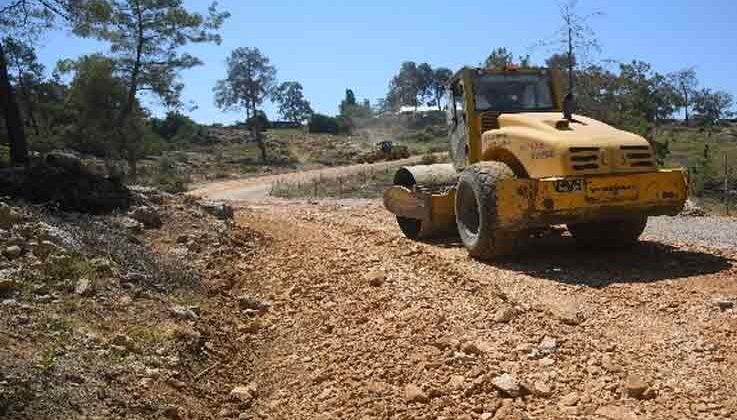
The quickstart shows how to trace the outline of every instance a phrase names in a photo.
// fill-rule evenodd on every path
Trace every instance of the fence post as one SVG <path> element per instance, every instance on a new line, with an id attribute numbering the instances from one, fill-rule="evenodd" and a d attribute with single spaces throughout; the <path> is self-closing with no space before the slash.
<path id="1" fill-rule="evenodd" d="M 724 153 L 724 195 L 723 195 L 725 210 L 725 214 L 729 216 L 729 179 L 728 162 L 727 155 L 728 154 Z"/>

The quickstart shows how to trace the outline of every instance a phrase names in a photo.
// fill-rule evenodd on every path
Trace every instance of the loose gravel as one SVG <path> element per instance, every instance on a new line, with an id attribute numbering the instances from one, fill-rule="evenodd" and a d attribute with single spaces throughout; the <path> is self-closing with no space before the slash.
<path id="1" fill-rule="evenodd" d="M 737 250 L 737 219 L 713 216 L 701 217 L 687 217 L 683 216 L 673 217 L 662 216 L 650 218 L 644 234 L 667 243 L 674 243 L 696 245 L 703 247 L 731 251 Z"/>

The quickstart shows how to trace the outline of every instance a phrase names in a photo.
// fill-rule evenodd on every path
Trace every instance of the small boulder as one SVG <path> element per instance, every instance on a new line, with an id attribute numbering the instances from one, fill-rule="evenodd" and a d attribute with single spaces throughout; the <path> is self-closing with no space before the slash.
<path id="1" fill-rule="evenodd" d="M 20 256 L 22 253 L 22 248 L 16 245 L 12 245 L 7 247 L 1 252 L 7 258 L 11 260 L 16 258 Z"/>
<path id="2" fill-rule="evenodd" d="M 161 191 L 155 188 L 151 187 L 136 185 L 128 187 L 131 192 L 134 203 L 141 205 L 151 204 L 160 205 L 164 204 L 166 200 L 170 198 L 170 194 Z"/>
<path id="3" fill-rule="evenodd" d="M 706 211 L 692 200 L 688 199 L 684 204 L 684 206 L 680 214 L 682 216 L 701 217 L 706 216 Z"/>
<path id="4" fill-rule="evenodd" d="M 131 284 L 141 284 L 151 279 L 146 273 L 136 272 L 127 272 L 121 276 L 121 282 Z"/>
<path id="5" fill-rule="evenodd" d="M 140 222 L 130 217 L 124 217 L 118 220 L 118 224 L 122 227 L 127 231 L 132 234 L 137 234 L 142 232 L 144 225 Z"/>
<path id="6" fill-rule="evenodd" d="M 533 384 L 532 391 L 536 396 L 546 398 L 551 396 L 553 391 L 551 386 L 547 383 L 542 381 L 537 381 Z"/>
<path id="7" fill-rule="evenodd" d="M 128 214 L 131 218 L 143 224 L 144 228 L 149 229 L 156 229 L 161 227 L 163 223 L 161 217 L 159 213 L 155 208 L 148 206 L 141 206 L 136 208 Z"/>
<path id="8" fill-rule="evenodd" d="M 625 380 L 625 392 L 627 396 L 638 399 L 642 399 L 645 393 L 649 386 L 639 375 L 635 374 L 629 374 Z"/>
<path id="9" fill-rule="evenodd" d="M 492 383 L 496 389 L 500 391 L 504 395 L 509 397 L 514 398 L 518 397 L 522 395 L 522 388 L 516 378 L 509 374 L 506 373 L 496 377 L 492 380 Z"/>
<path id="10" fill-rule="evenodd" d="M 494 315 L 494 321 L 498 323 L 508 323 L 518 315 L 518 311 L 512 306 L 508 305 L 505 305 L 498 309 L 497 309 Z"/>
<path id="11" fill-rule="evenodd" d="M 184 409 L 176 405 L 168 405 L 164 408 L 163 413 L 164 417 L 174 420 L 181 420 L 187 417 Z"/>
<path id="12" fill-rule="evenodd" d="M 405 388 L 405 398 L 407 402 L 426 403 L 429 401 L 429 397 L 423 392 L 421 388 L 416 385 L 412 384 L 408 384 Z"/>
<path id="13" fill-rule="evenodd" d="M 82 167 L 82 162 L 80 158 L 74 154 L 60 151 L 52 151 L 46 155 L 46 163 L 51 166 L 60 168 L 72 174 L 80 174 Z"/>
<path id="14" fill-rule="evenodd" d="M 0 295 L 10 292 L 12 292 L 16 287 L 16 282 L 13 280 L 4 278 L 0 278 Z"/>
<path id="15" fill-rule="evenodd" d="M 257 392 L 257 386 L 252 383 L 245 386 L 238 386 L 232 389 L 230 393 L 230 398 L 241 403 L 249 404 L 256 398 Z"/>
<path id="16" fill-rule="evenodd" d="M 625 407 L 613 405 L 599 407 L 595 412 L 595 415 L 602 417 L 608 420 L 638 420 L 638 416 L 630 409 Z"/>
<path id="17" fill-rule="evenodd" d="M 484 353 L 484 352 L 479 346 L 477 343 L 470 341 L 466 341 L 468 342 L 464 342 L 461 346 L 461 350 L 463 353 L 476 355 L 480 355 Z"/>
<path id="18" fill-rule="evenodd" d="M 42 241 L 35 244 L 31 248 L 31 252 L 38 258 L 42 260 L 47 260 L 48 256 L 60 249 L 57 245 L 50 241 L 46 240 L 42 240 Z"/>
<path id="19" fill-rule="evenodd" d="M 90 296 L 94 294 L 94 289 L 92 284 L 90 280 L 86 278 L 80 278 L 77 282 L 75 286 L 75 293 L 80 296 Z"/>
<path id="20" fill-rule="evenodd" d="M 448 381 L 448 385 L 450 389 L 462 389 L 466 381 L 466 378 L 462 375 L 452 375 Z"/>
<path id="21" fill-rule="evenodd" d="M 735 306 L 735 301 L 726 297 L 714 297 L 709 300 L 709 304 L 714 307 L 718 308 L 718 309 L 723 311 L 731 309 Z"/>
<path id="22" fill-rule="evenodd" d="M 221 220 L 226 220 L 233 219 L 234 215 L 234 209 L 229 205 L 222 202 L 214 201 L 210 201 L 204 200 L 198 202 L 199 207 L 203 209 L 207 213 Z"/>
<path id="23" fill-rule="evenodd" d="M 368 284 L 373 287 L 381 287 L 386 279 L 386 273 L 382 270 L 373 270 L 367 274 L 366 277 Z"/>
<path id="24" fill-rule="evenodd" d="M 194 311 L 188 308 L 178 305 L 176 305 L 170 308 L 170 312 L 177 318 L 185 320 L 198 320 L 198 315 Z"/>
<path id="25" fill-rule="evenodd" d="M 560 398 L 559 405 L 566 407 L 569 407 L 577 405 L 580 399 L 580 395 L 576 392 L 572 392 L 568 394 Z"/>
<path id="26" fill-rule="evenodd" d="M 252 310 L 262 312 L 268 310 L 269 306 L 267 303 L 264 303 L 252 296 L 246 295 L 242 295 L 237 298 L 238 302 L 240 308 L 246 310 Z"/>
<path id="27" fill-rule="evenodd" d="M 136 345 L 134 340 L 128 336 L 123 334 L 116 334 L 111 341 L 112 346 L 132 352 L 136 350 Z"/>
<path id="28" fill-rule="evenodd" d="M 22 215 L 5 203 L 0 202 L 0 229 L 8 229 L 18 223 L 22 222 L 25 219 Z"/>
<path id="29" fill-rule="evenodd" d="M 553 338 L 546 336 L 540 343 L 538 347 L 538 351 L 543 354 L 547 355 L 555 353 L 558 349 L 558 345 L 557 341 Z"/>
<path id="30" fill-rule="evenodd" d="M 579 308 L 575 303 L 571 302 L 561 302 L 550 310 L 553 316 L 564 324 L 573 326 L 578 325 L 582 322 L 583 318 Z"/>

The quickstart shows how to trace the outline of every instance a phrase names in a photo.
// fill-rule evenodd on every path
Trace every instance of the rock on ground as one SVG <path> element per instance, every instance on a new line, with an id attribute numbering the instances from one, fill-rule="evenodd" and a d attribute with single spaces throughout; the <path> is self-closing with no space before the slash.
<path id="1" fill-rule="evenodd" d="M 492 384 L 503 394 L 509 397 L 515 398 L 522 395 L 522 389 L 517 379 L 508 373 L 505 373 L 501 375 L 496 377 L 492 380 Z"/>
<path id="2" fill-rule="evenodd" d="M 423 392 L 421 388 L 416 385 L 412 384 L 408 384 L 405 388 L 405 398 L 407 402 L 422 403 L 426 403 L 429 401 L 429 397 Z"/>
<path id="3" fill-rule="evenodd" d="M 149 206 L 141 206 L 134 209 L 129 213 L 129 217 L 141 223 L 145 228 L 150 229 L 156 229 L 161 227 L 163 225 L 160 213 L 154 208 Z"/>
<path id="4" fill-rule="evenodd" d="M 215 201 L 204 200 L 196 202 L 200 207 L 207 213 L 221 220 L 226 220 L 234 218 L 234 211 L 233 207 L 223 202 Z"/>
<path id="5" fill-rule="evenodd" d="M 630 409 L 626 407 L 613 405 L 609 405 L 607 406 L 603 406 L 598 408 L 595 412 L 596 415 L 603 417 L 608 420 L 638 420 L 638 417 L 635 412 Z"/>
<path id="6" fill-rule="evenodd" d="M 75 288 L 75 294 L 82 296 L 91 296 L 94 292 L 93 286 L 90 280 L 86 278 L 80 278 L 77 282 Z"/>
<path id="7" fill-rule="evenodd" d="M 643 397 L 645 393 L 649 386 L 643 379 L 642 377 L 636 374 L 629 374 L 625 380 L 625 393 L 630 397 L 639 399 Z"/>

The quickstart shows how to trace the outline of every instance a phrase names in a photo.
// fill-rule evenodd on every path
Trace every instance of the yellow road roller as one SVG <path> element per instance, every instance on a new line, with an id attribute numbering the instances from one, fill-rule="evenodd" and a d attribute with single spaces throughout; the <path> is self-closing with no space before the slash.
<path id="1" fill-rule="evenodd" d="M 384 192 L 384 206 L 396 216 L 400 229 L 408 238 L 419 239 L 458 234 L 472 257 L 487 259 L 514 254 L 531 237 L 531 233 L 556 225 L 565 225 L 573 237 L 583 244 L 601 247 L 623 246 L 635 243 L 645 228 L 648 216 L 677 214 L 681 211 L 687 198 L 687 183 L 684 169 L 658 169 L 653 148 L 643 137 L 617 129 L 604 123 L 572 112 L 572 94 L 562 97 L 559 71 L 550 69 L 480 68 L 464 67 L 449 81 L 447 115 L 451 163 L 402 167 L 395 173 L 393 185 Z"/>

